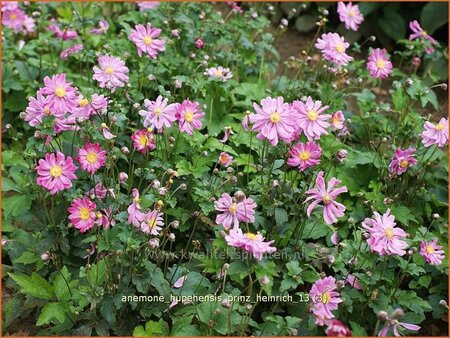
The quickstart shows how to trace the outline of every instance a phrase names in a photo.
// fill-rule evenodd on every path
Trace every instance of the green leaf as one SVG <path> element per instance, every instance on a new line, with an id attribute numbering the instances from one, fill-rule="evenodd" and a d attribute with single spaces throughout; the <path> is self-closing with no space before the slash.
<path id="1" fill-rule="evenodd" d="M 390 37 L 395 40 L 398 40 L 404 38 L 406 33 L 406 23 L 401 15 L 392 11 L 389 11 L 385 13 L 383 17 L 378 20 L 378 22 L 383 31 Z"/>
<path id="2" fill-rule="evenodd" d="M 397 221 L 404 225 L 408 225 L 410 223 L 408 222 L 418 223 L 417 219 L 412 215 L 411 211 L 407 207 L 400 205 L 392 205 L 391 210 Z"/>
<path id="3" fill-rule="evenodd" d="M 172 336 L 199 336 L 202 334 L 201 333 L 197 326 L 193 325 L 191 325 L 193 316 L 188 316 L 190 317 L 183 317 L 179 319 L 175 318 L 174 319 L 173 327 L 171 333 Z"/>
<path id="4" fill-rule="evenodd" d="M 71 281 L 71 275 L 65 265 L 57 274 L 53 283 L 53 288 L 56 296 L 58 300 L 70 300 L 72 296 L 71 295 L 71 290 L 73 293 L 78 284 L 78 281 L 76 280 Z"/>
<path id="5" fill-rule="evenodd" d="M 36 325 L 39 326 L 46 324 L 48 324 L 51 322 L 55 324 L 60 324 L 64 322 L 65 318 L 65 314 L 64 309 L 60 303 L 51 302 L 51 303 L 46 304 L 43 308 L 38 318 Z"/>
<path id="6" fill-rule="evenodd" d="M 33 272 L 31 277 L 21 273 L 12 274 L 14 273 L 7 273 L 21 288 L 21 292 L 32 296 L 37 298 L 44 299 L 50 299 L 54 296 L 53 287 L 44 279 L 37 273 Z"/>
<path id="7" fill-rule="evenodd" d="M 432 34 L 439 28 L 448 22 L 448 7 L 447 3 L 441 2 L 443 3 L 435 2 L 428 2 L 423 8 L 421 12 L 420 19 L 420 23 L 425 30 L 430 34 Z"/>
<path id="8" fill-rule="evenodd" d="M 352 335 L 354 336 L 358 336 L 362 337 L 363 336 L 367 336 L 367 332 L 366 331 L 361 325 L 356 322 L 352 321 L 349 321 L 349 323 L 351 327 Z"/>
<path id="9" fill-rule="evenodd" d="M 2 208 L 4 212 L 3 215 L 5 219 L 9 219 L 10 216 L 16 217 L 17 216 L 24 213 L 30 209 L 32 201 L 30 195 L 16 194 L 9 197 L 4 197 L 2 203 Z"/>
<path id="10" fill-rule="evenodd" d="M 35 254 L 31 252 L 25 251 L 21 256 L 13 260 L 15 262 L 13 263 L 30 264 L 34 263 L 39 260 L 40 260 L 40 257 L 39 257 Z"/>
<path id="11" fill-rule="evenodd" d="M 275 216 L 276 224 L 280 226 L 285 224 L 287 222 L 288 216 L 288 215 L 285 209 L 280 208 L 276 208 L 275 211 Z"/>
<path id="12" fill-rule="evenodd" d="M 149 336 L 146 332 L 143 326 L 141 325 L 140 325 L 136 327 L 135 328 L 133 331 L 133 336 L 136 337 L 142 337 Z"/>

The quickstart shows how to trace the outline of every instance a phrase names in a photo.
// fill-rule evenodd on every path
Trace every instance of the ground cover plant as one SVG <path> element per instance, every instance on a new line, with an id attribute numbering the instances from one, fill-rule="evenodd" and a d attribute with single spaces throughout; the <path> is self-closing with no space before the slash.
<path id="1" fill-rule="evenodd" d="M 273 27 L 277 4 L 257 3 L 71 2 L 59 3 L 2 2 L 2 250 L 3 334 L 60 336 L 243 335 L 321 335 L 338 336 L 447 335 L 448 253 L 448 170 L 447 69 L 447 38 L 435 40 L 436 22 L 412 20 L 403 29 L 409 33 L 388 50 L 373 36 L 356 40 L 350 35 L 371 22 L 364 19 L 371 7 L 342 2 L 322 7 L 295 6 Z M 274 45 L 303 7 L 314 19 L 315 35 L 305 49 L 282 61 Z M 332 16 L 346 28 L 340 35 L 329 23 Z"/>

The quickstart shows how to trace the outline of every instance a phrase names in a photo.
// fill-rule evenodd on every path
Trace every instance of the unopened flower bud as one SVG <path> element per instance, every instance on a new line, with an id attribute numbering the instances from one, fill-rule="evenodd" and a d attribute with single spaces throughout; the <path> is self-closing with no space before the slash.
<path id="1" fill-rule="evenodd" d="M 388 315 L 386 311 L 379 311 L 377 314 L 377 316 L 380 321 L 384 321 L 388 320 L 389 316 L 388 318 Z"/>
<path id="2" fill-rule="evenodd" d="M 432 215 L 433 219 L 437 219 L 436 220 L 440 218 L 440 215 L 437 213 L 435 213 Z"/>
<path id="3" fill-rule="evenodd" d="M 41 260 L 44 262 L 48 262 L 50 260 L 50 256 L 49 252 L 44 252 L 46 253 L 42 253 L 40 256 Z"/>
<path id="4" fill-rule="evenodd" d="M 272 185 L 273 188 L 278 188 L 279 186 L 279 181 L 277 180 L 273 180 Z"/>
<path id="5" fill-rule="evenodd" d="M 126 155 L 128 155 L 130 151 L 129 150 L 126 146 L 122 146 L 124 147 L 121 147 L 121 152 Z"/>
<path id="6" fill-rule="evenodd" d="M 19 117 L 20 119 L 25 120 L 25 117 L 28 115 L 24 112 L 20 112 Z"/>
<path id="7" fill-rule="evenodd" d="M 174 233 L 169 233 L 168 236 L 168 240 L 172 242 L 175 241 L 176 236 L 175 235 Z"/>
<path id="8" fill-rule="evenodd" d="M 121 183 L 125 183 L 128 179 L 128 175 L 124 172 L 120 172 L 119 175 L 119 182 Z"/>
<path id="9" fill-rule="evenodd" d="M 221 302 L 222 307 L 226 308 L 230 308 L 231 306 L 231 304 L 227 298 L 225 298 L 224 300 L 223 298 L 222 304 Z"/>
<path id="10" fill-rule="evenodd" d="M 262 286 L 268 285 L 270 282 L 270 278 L 268 276 L 264 276 L 260 278 L 259 281 Z"/>
<path id="11" fill-rule="evenodd" d="M 187 184 L 183 183 L 181 184 L 180 185 L 180 189 L 183 190 L 187 190 L 188 187 Z"/>
<path id="12" fill-rule="evenodd" d="M 155 248 L 159 247 L 159 239 L 157 238 L 153 238 L 149 240 L 148 244 L 150 248 Z"/>
<path id="13" fill-rule="evenodd" d="M 167 189 L 164 187 L 163 187 L 159 189 L 158 192 L 159 194 L 163 196 L 167 194 Z"/>
<path id="14" fill-rule="evenodd" d="M 151 81 L 157 80 L 156 79 L 156 78 L 154 74 L 149 74 L 148 76 L 148 80 Z"/>
<path id="15" fill-rule="evenodd" d="M 446 301 L 444 300 L 440 300 L 439 302 L 439 306 L 440 305 L 444 307 L 448 308 L 448 305 Z"/>
<path id="16" fill-rule="evenodd" d="M 345 284 L 345 281 L 341 280 L 339 280 L 336 282 L 336 286 L 339 291 L 341 289 L 344 288 Z"/>
<path id="17" fill-rule="evenodd" d="M 178 38 L 180 35 L 180 31 L 179 29 L 175 29 L 171 31 L 171 36 L 174 37 Z"/>
<path id="18" fill-rule="evenodd" d="M 403 310 L 401 308 L 397 308 L 394 312 L 394 314 L 393 314 L 395 318 L 399 319 L 403 318 L 405 314 Z"/>
<path id="19" fill-rule="evenodd" d="M 372 35 L 373 36 L 370 36 L 369 40 L 373 42 L 377 41 L 376 40 L 376 36 Z"/>
<path id="20" fill-rule="evenodd" d="M 179 221 L 177 220 L 172 221 L 169 225 L 173 228 L 176 229 L 178 229 L 179 225 Z"/>

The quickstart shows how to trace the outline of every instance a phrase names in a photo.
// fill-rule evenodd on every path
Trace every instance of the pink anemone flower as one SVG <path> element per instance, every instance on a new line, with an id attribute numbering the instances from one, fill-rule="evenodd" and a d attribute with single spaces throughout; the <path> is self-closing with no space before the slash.
<path id="1" fill-rule="evenodd" d="M 74 174 L 77 168 L 73 163 L 73 159 L 69 156 L 66 158 L 64 154 L 58 151 L 56 154 L 52 153 L 45 154 L 45 159 L 40 159 L 37 167 L 36 168 L 38 176 L 36 182 L 41 186 L 47 190 L 53 195 L 60 191 L 71 188 L 72 186 L 72 181 L 78 177 Z"/>
<path id="2" fill-rule="evenodd" d="M 327 188 L 325 185 L 324 172 L 320 170 L 315 182 L 316 186 L 305 193 L 310 196 L 308 196 L 304 203 L 313 200 L 307 209 L 307 216 L 310 217 L 312 211 L 319 203 L 323 203 L 323 213 L 324 219 L 327 224 L 332 224 L 338 221 L 337 218 L 343 216 L 346 209 L 344 205 L 335 201 L 340 194 L 348 191 L 346 186 L 338 188 L 335 187 L 342 182 L 333 177 L 328 183 Z"/>

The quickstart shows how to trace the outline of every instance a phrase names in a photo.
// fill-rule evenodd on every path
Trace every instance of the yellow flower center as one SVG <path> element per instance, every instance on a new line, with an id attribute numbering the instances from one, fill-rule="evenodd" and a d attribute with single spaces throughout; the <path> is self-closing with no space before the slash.
<path id="1" fill-rule="evenodd" d="M 102 213 L 98 212 L 96 215 L 97 219 L 101 219 L 103 217 Z"/>
<path id="2" fill-rule="evenodd" d="M 257 234 L 250 233 L 246 233 L 245 236 L 250 239 L 253 240 L 257 239 Z"/>
<path id="3" fill-rule="evenodd" d="M 13 20 L 17 19 L 17 15 L 15 14 L 11 14 L 10 17 L 11 20 Z"/>
<path id="4" fill-rule="evenodd" d="M 421 33 L 422 36 L 424 37 L 428 35 L 426 31 L 424 29 Z"/>
<path id="5" fill-rule="evenodd" d="M 434 247 L 431 245 L 427 245 L 426 248 L 426 252 L 429 254 L 433 254 L 435 251 Z"/>
<path id="6" fill-rule="evenodd" d="M 220 162 L 222 163 L 226 163 L 228 160 L 228 156 L 224 154 L 225 155 L 221 155 L 220 158 Z"/>
<path id="7" fill-rule="evenodd" d="M 318 116 L 319 115 L 317 111 L 311 110 L 313 111 L 308 111 L 307 113 L 307 117 L 308 117 L 310 121 L 314 121 L 317 120 Z"/>
<path id="8" fill-rule="evenodd" d="M 215 76 L 218 77 L 222 77 L 223 76 L 223 72 L 219 70 L 216 70 L 214 73 Z"/>
<path id="9" fill-rule="evenodd" d="M 276 111 L 272 113 L 270 117 L 270 121 L 273 123 L 279 123 L 281 121 L 281 117 L 279 112 Z"/>
<path id="10" fill-rule="evenodd" d="M 57 86 L 55 89 L 55 95 L 61 98 L 65 96 L 66 92 L 66 90 L 61 86 Z"/>
<path id="11" fill-rule="evenodd" d="M 232 203 L 229 208 L 229 212 L 233 214 L 235 213 L 237 209 L 237 205 L 236 203 Z"/>
<path id="12" fill-rule="evenodd" d="M 101 123 L 101 128 L 107 128 L 107 127 L 106 123 Z"/>
<path id="13" fill-rule="evenodd" d="M 327 194 L 323 196 L 322 200 L 324 204 L 326 204 L 330 203 L 331 199 L 331 197 Z"/>
<path id="14" fill-rule="evenodd" d="M 442 124 L 438 123 L 435 127 L 435 130 L 440 131 L 444 129 L 446 127 Z"/>
<path id="15" fill-rule="evenodd" d="M 337 47 L 335 47 L 337 52 L 339 53 L 343 53 L 345 49 L 343 44 L 341 43 L 340 43 L 335 46 Z"/>
<path id="16" fill-rule="evenodd" d="M 393 238 L 394 236 L 393 228 L 390 227 L 385 230 L 385 234 L 386 236 L 389 240 Z"/>
<path id="17" fill-rule="evenodd" d="M 339 117 L 338 116 L 334 116 L 332 119 L 333 126 L 334 125 L 335 125 L 339 123 L 340 121 Z"/>
<path id="18" fill-rule="evenodd" d="M 47 107 L 43 109 L 44 113 L 47 115 L 51 115 L 51 112 L 49 108 Z"/>
<path id="19" fill-rule="evenodd" d="M 151 218 L 153 219 L 148 220 L 148 227 L 151 231 L 152 230 L 155 228 L 156 224 L 156 218 Z"/>
<path id="20" fill-rule="evenodd" d="M 62 175 L 62 170 L 61 166 L 57 165 L 55 165 L 51 167 L 50 171 L 49 171 L 51 176 L 55 178 L 57 178 Z"/>
<path id="21" fill-rule="evenodd" d="M 80 219 L 84 221 L 90 218 L 90 210 L 88 208 L 84 207 L 81 207 L 79 211 L 79 215 Z"/>
<path id="22" fill-rule="evenodd" d="M 348 14 L 350 17 L 354 17 L 356 14 L 354 9 L 351 9 L 348 13 Z"/>
<path id="23" fill-rule="evenodd" d="M 184 119 L 188 122 L 192 122 L 194 118 L 194 116 L 193 112 L 187 111 L 186 110 L 184 117 Z"/>
<path id="24" fill-rule="evenodd" d="M 162 109 L 158 107 L 159 108 L 155 108 L 154 110 L 154 114 L 158 116 L 162 114 Z"/>
<path id="25" fill-rule="evenodd" d="M 88 154 L 87 152 L 86 158 L 88 162 L 88 163 L 92 164 L 97 162 L 98 155 L 94 152 L 89 152 Z"/>
<path id="26" fill-rule="evenodd" d="M 138 203 L 140 202 L 140 198 L 137 197 L 133 199 L 133 202 Z"/>
<path id="27" fill-rule="evenodd" d="M 144 146 L 143 147 L 147 146 L 148 139 L 146 135 L 141 135 L 139 138 L 139 142 L 140 146 Z"/>
<path id="28" fill-rule="evenodd" d="M 400 163 L 400 167 L 404 168 L 408 166 L 409 164 L 407 160 L 402 160 Z"/>
<path id="29" fill-rule="evenodd" d="M 148 36 L 146 36 L 143 40 L 143 41 L 145 45 L 149 45 L 152 44 L 153 40 L 152 37 Z"/>
<path id="30" fill-rule="evenodd" d="M 378 59 L 376 62 L 376 64 L 377 68 L 382 69 L 385 67 L 385 61 L 381 59 Z"/>
<path id="31" fill-rule="evenodd" d="M 330 302 L 331 298 L 330 292 L 327 291 L 322 294 L 321 300 L 323 304 L 328 304 Z"/>
<path id="32" fill-rule="evenodd" d="M 104 70 L 107 75 L 112 75 L 114 73 L 114 69 L 111 67 L 106 67 L 105 70 Z"/>
<path id="33" fill-rule="evenodd" d="M 86 99 L 84 98 L 79 101 L 79 105 L 82 107 L 86 107 L 89 103 L 90 102 Z"/>
<path id="34" fill-rule="evenodd" d="M 298 156 L 300 160 L 306 161 L 306 160 L 310 159 L 311 155 L 310 152 L 306 151 L 302 151 Z"/>

